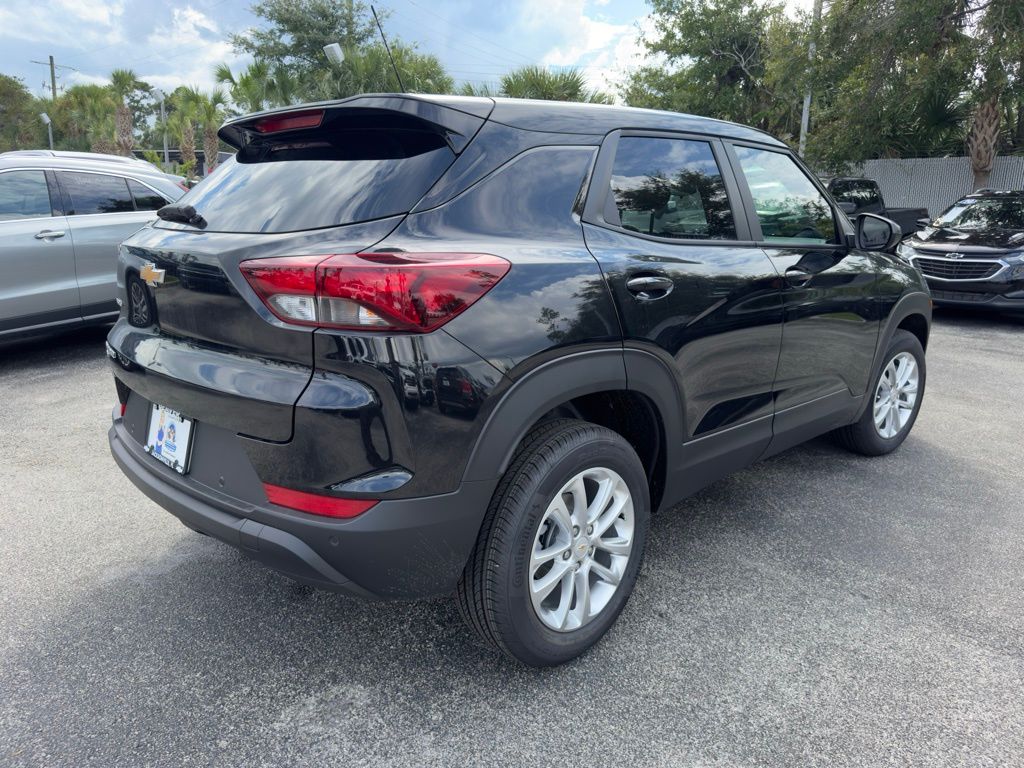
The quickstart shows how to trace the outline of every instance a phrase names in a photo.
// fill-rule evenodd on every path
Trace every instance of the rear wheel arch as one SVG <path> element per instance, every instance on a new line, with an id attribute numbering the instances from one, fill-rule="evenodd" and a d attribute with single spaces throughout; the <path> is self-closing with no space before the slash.
<path id="1" fill-rule="evenodd" d="M 621 435 L 632 445 L 645 466 L 651 491 L 652 509 L 657 509 L 663 494 L 668 468 L 674 466 L 675 449 L 683 441 L 678 427 L 682 422 L 681 399 L 676 382 L 661 360 L 647 352 L 615 348 L 575 353 L 542 365 L 512 385 L 490 412 L 473 449 L 464 476 L 464 481 L 494 480 L 504 473 L 523 438 L 539 423 L 557 418 L 570 417 L 607 427 Z"/>

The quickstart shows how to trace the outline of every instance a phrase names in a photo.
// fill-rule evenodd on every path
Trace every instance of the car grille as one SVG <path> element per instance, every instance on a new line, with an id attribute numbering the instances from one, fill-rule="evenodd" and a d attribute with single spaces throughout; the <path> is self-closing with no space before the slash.
<path id="1" fill-rule="evenodd" d="M 994 298 L 995 294 L 978 292 L 948 291 L 941 290 L 930 290 L 933 299 L 963 302 L 976 302 L 980 303 L 989 301 Z"/>
<path id="2" fill-rule="evenodd" d="M 1000 271 L 1003 265 L 998 262 L 958 260 L 952 260 L 923 257 L 916 257 L 913 262 L 925 276 L 948 280 L 977 280 L 986 279 L 993 276 Z"/>

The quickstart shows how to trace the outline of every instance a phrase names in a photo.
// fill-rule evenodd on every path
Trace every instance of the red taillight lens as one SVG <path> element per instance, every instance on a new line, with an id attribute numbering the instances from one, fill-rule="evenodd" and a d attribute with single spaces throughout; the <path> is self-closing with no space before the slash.
<path id="1" fill-rule="evenodd" d="M 274 504 L 296 510 L 318 515 L 339 518 L 353 518 L 368 510 L 376 504 L 376 500 L 338 498 L 305 492 L 264 483 L 264 489 L 269 501 Z"/>
<path id="2" fill-rule="evenodd" d="M 252 124 L 252 128 L 259 133 L 266 134 L 281 132 L 292 130 L 314 128 L 319 127 L 324 116 L 324 110 L 308 110 L 306 111 L 270 116 L 259 119 Z"/>
<path id="3" fill-rule="evenodd" d="M 247 261 L 240 264 L 241 271 L 258 295 L 276 316 L 287 322 L 341 329 L 429 332 L 448 322 L 488 292 L 510 270 L 510 263 L 498 257 L 485 254 L 412 253 L 379 253 L 277 258 Z"/>
<path id="4" fill-rule="evenodd" d="M 182 181 L 177 181 L 176 183 L 178 187 L 187 192 L 190 189 L 188 185 Z"/>

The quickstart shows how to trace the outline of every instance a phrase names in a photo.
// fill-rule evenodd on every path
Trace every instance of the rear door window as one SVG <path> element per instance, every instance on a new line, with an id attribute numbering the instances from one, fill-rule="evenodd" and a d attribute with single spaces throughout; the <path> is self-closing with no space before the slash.
<path id="1" fill-rule="evenodd" d="M 176 202 L 180 205 L 191 205 L 207 221 L 206 231 L 254 233 L 278 233 L 339 226 L 407 213 L 444 173 L 456 157 L 442 133 L 424 126 L 423 122 L 399 115 L 352 115 L 341 109 L 339 115 L 329 115 L 324 125 L 314 130 L 293 131 L 252 141 Z"/>
<path id="2" fill-rule="evenodd" d="M 619 139 L 610 184 L 620 226 L 628 231 L 674 239 L 736 239 L 735 223 L 723 180 L 710 144 L 703 141 L 653 137 L 627 137 Z"/>
<path id="3" fill-rule="evenodd" d="M 125 178 L 120 176 L 83 172 L 59 171 L 58 176 L 65 193 L 69 199 L 67 214 L 72 215 L 130 212 L 136 209 Z"/>
<path id="4" fill-rule="evenodd" d="M 0 174 L 0 221 L 51 216 L 51 203 L 45 173 L 41 170 L 20 170 Z"/>
<path id="5" fill-rule="evenodd" d="M 137 181 L 129 178 L 128 185 L 134 199 L 136 208 L 143 211 L 156 210 L 167 204 L 167 202 L 161 195 Z"/>
<path id="6" fill-rule="evenodd" d="M 800 244 L 822 244 L 838 242 L 831 207 L 825 198 L 792 158 L 784 153 L 735 145 L 735 150 L 752 196 L 755 210 L 760 223 L 763 241 Z"/>

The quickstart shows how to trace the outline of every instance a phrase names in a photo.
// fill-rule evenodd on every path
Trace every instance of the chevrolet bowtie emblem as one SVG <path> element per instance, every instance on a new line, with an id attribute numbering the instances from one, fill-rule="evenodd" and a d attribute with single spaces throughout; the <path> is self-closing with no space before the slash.
<path id="1" fill-rule="evenodd" d="M 165 274 L 165 270 L 156 268 L 153 263 L 145 263 L 140 271 L 140 276 L 150 287 L 155 287 L 164 281 Z"/>

